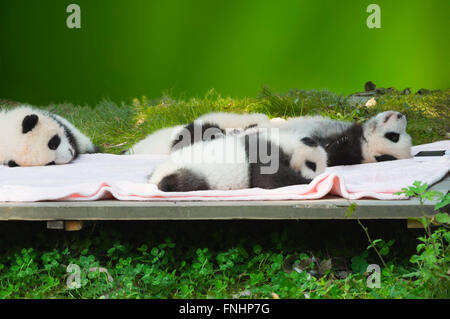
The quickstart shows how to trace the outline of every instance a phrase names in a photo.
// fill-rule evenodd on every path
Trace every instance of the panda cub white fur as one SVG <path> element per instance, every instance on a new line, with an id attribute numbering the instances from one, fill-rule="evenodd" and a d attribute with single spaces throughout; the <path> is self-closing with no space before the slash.
<path id="1" fill-rule="evenodd" d="M 285 123 L 274 124 L 272 123 L 259 125 L 259 127 L 275 127 L 279 128 L 281 132 L 290 133 L 296 137 L 306 136 L 310 137 L 326 149 L 328 156 L 328 166 L 349 165 L 384 161 L 391 160 L 411 158 L 411 137 L 407 134 L 406 129 L 407 121 L 404 115 L 395 111 L 387 111 L 378 114 L 361 125 L 348 122 L 333 120 L 319 116 L 308 116 L 288 119 Z"/>
<path id="2" fill-rule="evenodd" d="M 144 139 L 140 141 L 123 154 L 169 154 L 174 148 L 175 144 L 178 144 L 177 149 L 181 147 L 181 145 L 189 144 L 187 140 L 180 144 L 180 134 L 184 131 L 194 132 L 193 131 L 195 123 L 191 123 L 186 125 L 182 125 L 161 129 L 149 135 Z M 213 126 L 217 128 L 217 133 L 224 134 L 229 131 L 236 130 L 242 130 L 269 122 L 269 118 L 264 114 L 257 113 L 247 114 L 228 113 L 221 112 L 217 113 L 208 113 L 197 118 L 196 123 L 205 123 L 206 127 L 200 127 L 203 133 L 207 129 Z M 190 137 L 195 138 L 193 133 Z"/>
<path id="3" fill-rule="evenodd" d="M 22 106 L 9 110 L 4 110 L 0 111 L 0 164 L 7 165 L 11 167 L 22 166 L 40 166 L 58 164 L 65 164 L 70 162 L 80 154 L 97 152 L 98 148 L 94 145 L 88 137 L 83 134 L 67 120 L 55 114 L 43 110 L 35 109 L 29 106 Z"/>
<path id="4" fill-rule="evenodd" d="M 278 134 L 267 131 L 261 131 L 257 133 L 226 135 L 221 138 L 191 144 L 172 152 L 168 160 L 156 168 L 149 178 L 149 183 L 157 185 L 160 190 L 168 192 L 178 192 L 215 189 L 220 190 L 226 190 L 259 187 L 260 188 L 270 189 L 293 185 L 310 183 L 315 177 L 324 172 L 326 167 L 327 157 L 326 151 L 314 141 L 307 137 L 300 139 L 293 138 L 292 134 Z"/>

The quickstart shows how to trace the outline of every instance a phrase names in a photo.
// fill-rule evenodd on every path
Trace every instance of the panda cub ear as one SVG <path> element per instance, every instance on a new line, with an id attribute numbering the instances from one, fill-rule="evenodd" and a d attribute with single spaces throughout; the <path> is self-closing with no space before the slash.
<path id="1" fill-rule="evenodd" d="M 22 130 L 23 134 L 25 134 L 32 130 L 36 125 L 38 122 L 39 117 L 35 114 L 30 114 L 32 115 L 28 115 L 23 119 L 22 126 Z"/>

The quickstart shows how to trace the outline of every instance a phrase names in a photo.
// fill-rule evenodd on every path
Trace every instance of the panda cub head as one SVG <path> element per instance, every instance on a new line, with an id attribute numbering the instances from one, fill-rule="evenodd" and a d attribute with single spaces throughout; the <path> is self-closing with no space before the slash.
<path id="1" fill-rule="evenodd" d="M 71 124 L 65 120 L 53 114 L 27 107 L 21 107 L 8 111 L 0 112 L 0 133 L 2 136 L 0 143 L 0 163 L 11 167 L 20 166 L 39 166 L 69 163 L 78 156 L 80 150 L 76 140 L 78 131 L 73 132 Z M 92 144 L 92 151 L 95 147 Z"/>
<path id="2" fill-rule="evenodd" d="M 387 111 L 378 114 L 367 121 L 363 126 L 363 134 L 362 153 L 364 162 L 376 162 L 391 160 L 411 158 L 411 147 L 412 145 L 411 138 L 406 132 L 407 121 L 405 116 L 399 112 L 391 111 Z"/>

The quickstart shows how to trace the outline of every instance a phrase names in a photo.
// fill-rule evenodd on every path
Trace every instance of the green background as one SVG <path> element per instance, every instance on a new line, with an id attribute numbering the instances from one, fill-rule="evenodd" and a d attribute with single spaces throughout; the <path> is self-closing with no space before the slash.
<path id="1" fill-rule="evenodd" d="M 399 89 L 410 87 L 416 90 L 423 87 L 433 89 L 449 87 L 450 77 L 450 27 L 450 1 L 446 0 L 357 0 L 323 1 L 279 0 L 275 1 L 245 0 L 212 1 L 208 0 L 128 0 L 0 0 L 0 97 L 36 104 L 55 102 L 95 103 L 104 98 L 128 102 L 133 97 L 144 95 L 150 98 L 160 97 L 163 92 L 186 97 L 201 95 L 213 87 L 222 94 L 236 97 L 255 96 L 264 84 L 276 91 L 285 91 L 291 88 L 312 89 L 326 89 L 346 94 L 362 90 L 365 81 L 370 80 L 383 87 L 393 86 Z M 72 2 L 81 6 L 82 29 L 71 29 L 66 28 L 66 8 Z M 371 2 L 381 5 L 381 29 L 367 29 L 367 7 Z"/>

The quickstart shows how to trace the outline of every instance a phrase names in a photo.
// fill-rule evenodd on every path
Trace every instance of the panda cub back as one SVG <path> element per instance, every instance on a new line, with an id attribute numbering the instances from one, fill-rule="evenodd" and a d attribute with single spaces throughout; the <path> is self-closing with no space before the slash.
<path id="1" fill-rule="evenodd" d="M 88 137 L 83 134 L 67 120 L 55 114 L 27 106 L 22 106 L 11 110 L 6 110 L 0 111 L 0 158 L 0 164 L 7 165 L 11 167 L 20 166 L 40 166 L 58 164 L 65 164 L 70 162 L 80 154 L 97 152 L 98 148 L 94 145 Z"/>

